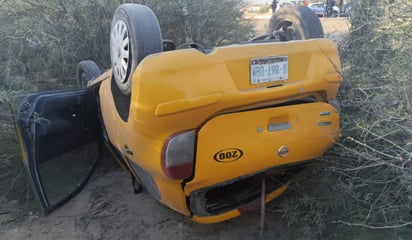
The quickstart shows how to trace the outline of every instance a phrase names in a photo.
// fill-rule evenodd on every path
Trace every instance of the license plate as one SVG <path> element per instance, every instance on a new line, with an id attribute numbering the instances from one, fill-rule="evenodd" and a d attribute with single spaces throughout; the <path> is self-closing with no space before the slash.
<path id="1" fill-rule="evenodd" d="M 288 56 L 278 56 L 276 57 L 271 57 L 251 59 L 250 66 L 250 78 L 251 84 L 259 84 L 269 82 L 282 81 L 286 81 L 288 78 Z"/>

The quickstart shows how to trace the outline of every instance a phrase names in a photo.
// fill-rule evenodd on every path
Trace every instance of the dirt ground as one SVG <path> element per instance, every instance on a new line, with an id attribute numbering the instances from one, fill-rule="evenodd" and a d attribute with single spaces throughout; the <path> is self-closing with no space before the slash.
<path id="1" fill-rule="evenodd" d="M 106 239 L 199 239 L 258 239 L 260 227 L 260 212 L 257 210 L 225 222 L 211 225 L 204 225 L 193 222 L 189 219 L 160 204 L 146 193 L 134 195 L 129 178 L 114 162 L 108 153 L 105 153 L 86 187 L 77 196 L 57 210 L 46 216 L 42 215 L 35 206 L 35 200 L 30 193 L 28 186 L 12 190 L 0 187 L 0 239 L 14 240 L 37 239 L 58 239 L 62 240 L 69 239 L 89 240 Z M 5 166 L 15 165 L 19 166 L 16 152 L 15 142 L 10 140 L 13 134 L 10 125 L 10 116 L 4 113 L 8 109 L 1 106 L 0 125 L 1 146 L 5 149 L 5 144 L 10 144 L 10 152 L 0 153 L 0 181 L 8 177 L 13 179 L 8 187 L 17 186 L 16 181 L 24 176 L 24 172 L 19 168 L 14 168 L 12 172 L 5 172 Z M 264 239 L 306 239 L 304 235 L 299 237 L 284 233 L 288 226 L 283 223 L 276 211 L 276 204 L 283 199 L 280 198 L 269 204 L 265 213 L 265 224 Z M 347 20 L 343 18 L 335 18 L 331 19 L 321 19 L 327 37 L 335 41 L 340 41 L 349 28 Z M 258 31 L 264 31 L 269 18 L 265 17 L 261 19 L 255 19 Z"/>

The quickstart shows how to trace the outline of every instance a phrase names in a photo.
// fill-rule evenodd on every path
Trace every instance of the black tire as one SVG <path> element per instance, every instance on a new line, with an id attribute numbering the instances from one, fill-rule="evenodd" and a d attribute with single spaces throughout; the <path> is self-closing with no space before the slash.
<path id="1" fill-rule="evenodd" d="M 122 4 L 117 9 L 112 20 L 110 42 L 111 60 L 114 79 L 121 93 L 125 95 L 130 95 L 132 84 L 132 76 L 138 64 L 147 56 L 151 54 L 162 52 L 163 46 L 161 31 L 157 18 L 151 9 L 143 5 L 135 4 Z"/>
<path id="2" fill-rule="evenodd" d="M 77 69 L 76 71 L 78 84 L 80 88 L 86 88 L 89 81 L 94 79 L 100 75 L 101 75 L 101 72 L 99 68 L 95 62 L 90 60 L 84 60 L 86 61 L 82 61 L 77 65 Z"/>
<path id="3" fill-rule="evenodd" d="M 332 11 L 331 17 L 335 17 L 334 18 L 338 17 L 339 13 L 336 11 Z"/>
<path id="4" fill-rule="evenodd" d="M 272 33 L 278 30 L 281 41 L 300 40 L 316 38 L 323 38 L 324 36 L 323 28 L 318 16 L 313 12 L 310 8 L 302 6 L 286 6 L 281 8 L 273 14 L 270 20 L 268 29 L 266 33 Z"/>

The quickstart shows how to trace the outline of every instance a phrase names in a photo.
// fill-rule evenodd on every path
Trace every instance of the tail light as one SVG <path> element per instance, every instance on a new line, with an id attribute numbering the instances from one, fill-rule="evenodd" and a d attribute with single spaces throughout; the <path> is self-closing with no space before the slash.
<path id="1" fill-rule="evenodd" d="M 195 154 L 195 148 L 196 134 L 194 130 L 178 133 L 170 137 L 166 142 L 163 147 L 162 158 L 162 166 L 164 171 L 167 176 L 173 179 L 177 180 L 181 180 L 187 178 L 191 176 L 193 172 L 193 166 Z"/>

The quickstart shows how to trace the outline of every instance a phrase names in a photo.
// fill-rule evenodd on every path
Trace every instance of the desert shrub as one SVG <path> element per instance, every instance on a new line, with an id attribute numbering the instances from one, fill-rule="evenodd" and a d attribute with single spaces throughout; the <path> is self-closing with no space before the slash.
<path id="1" fill-rule="evenodd" d="M 271 10 L 271 5 L 267 4 L 263 5 L 265 6 L 260 7 L 258 11 L 257 12 L 261 14 L 269 13 Z"/>
<path id="2" fill-rule="evenodd" d="M 337 186 L 353 204 L 356 211 L 350 215 L 343 216 L 338 222 L 351 226 L 360 226 L 373 229 L 389 229 L 412 226 L 412 217 L 410 211 L 412 204 L 412 110 L 411 106 L 412 96 L 412 66 L 410 60 L 412 56 L 412 6 L 403 0 L 383 1 L 366 1 L 359 1 L 359 6 L 355 10 L 352 21 L 352 29 L 347 46 L 343 50 L 345 54 L 342 61 L 349 67 L 346 72 L 340 98 L 342 105 L 343 137 L 335 154 L 339 156 L 353 156 L 340 162 L 331 169 L 340 175 L 340 182 Z"/>
<path id="3" fill-rule="evenodd" d="M 29 91 L 67 87 L 75 87 L 75 70 L 79 61 L 87 59 L 95 61 L 103 69 L 110 68 L 110 53 L 109 42 L 111 21 L 115 10 L 124 1 L 118 0 L 100 0 L 90 1 L 74 0 L 70 1 L 44 0 L 20 0 L 12 1 L 0 1 L 0 53 L 0 91 L 2 100 L 3 94 L 12 90 Z M 206 48 L 237 42 L 248 39 L 252 34 L 253 27 L 250 21 L 245 19 L 242 10 L 245 5 L 245 1 L 231 0 L 213 0 L 207 1 L 175 0 L 169 1 L 151 0 L 129 1 L 144 4 L 152 8 L 158 17 L 164 38 L 173 40 L 179 45 L 188 41 L 203 44 Z"/>
<path id="4" fill-rule="evenodd" d="M 342 136 L 333 148 L 314 165 L 300 175 L 297 182 L 293 184 L 291 193 L 286 195 L 278 210 L 286 222 L 297 229 L 296 236 L 303 236 L 308 239 L 404 239 L 412 233 L 412 120 L 412 65 L 410 59 L 412 59 L 412 6 L 408 1 L 396 0 L 387 1 L 381 0 L 360 0 L 355 2 L 351 17 L 351 30 L 348 38 L 340 47 L 343 66 L 343 81 L 338 98 L 341 105 L 341 114 Z"/>

